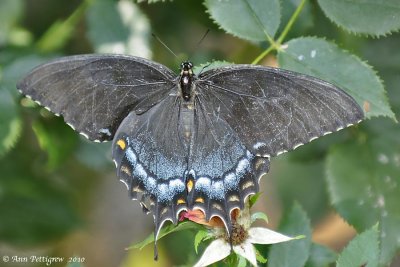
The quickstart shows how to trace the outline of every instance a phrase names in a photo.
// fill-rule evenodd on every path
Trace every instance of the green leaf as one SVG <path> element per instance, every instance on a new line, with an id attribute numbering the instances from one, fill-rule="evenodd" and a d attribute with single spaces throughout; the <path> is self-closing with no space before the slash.
<path id="1" fill-rule="evenodd" d="M 184 221 L 176 225 L 171 224 L 166 226 L 161 229 L 159 233 L 158 240 L 172 233 L 189 229 L 201 229 L 200 226 L 192 222 L 188 221 Z M 146 239 L 138 243 L 127 248 L 128 249 L 142 249 L 149 244 L 153 243 L 154 241 L 154 233 L 149 235 Z"/>
<path id="2" fill-rule="evenodd" d="M 247 261 L 244 257 L 237 255 L 238 259 L 238 262 L 237 267 L 247 267 Z"/>
<path id="3" fill-rule="evenodd" d="M 268 218 L 266 214 L 262 212 L 256 212 L 252 214 L 251 215 L 251 223 L 252 223 L 259 219 L 262 220 L 264 220 L 267 224 L 268 222 Z"/>
<path id="4" fill-rule="evenodd" d="M 223 29 L 227 32 L 233 35 L 247 40 L 256 41 L 262 41 L 273 38 L 279 26 L 280 20 L 280 2 L 277 0 L 262 1 L 254 0 L 232 0 L 228 1 L 224 0 L 206 0 L 205 4 L 212 19 Z"/>
<path id="5" fill-rule="evenodd" d="M 71 154 L 74 150 L 78 140 L 78 135 L 69 128 L 64 122 L 61 118 L 52 118 L 41 121 L 37 121 L 33 123 L 32 127 L 37 137 L 40 146 L 43 150 L 47 152 L 48 156 L 47 167 L 51 170 L 53 170 L 62 164 L 65 160 L 69 158 Z"/>
<path id="6" fill-rule="evenodd" d="M 260 196 L 261 196 L 262 192 L 257 192 L 259 193 L 256 193 L 252 195 L 249 196 L 249 206 L 250 208 L 256 203 Z"/>
<path id="7" fill-rule="evenodd" d="M 0 157 L 14 146 L 20 135 L 22 128 L 21 120 L 19 114 L 17 100 L 20 96 L 15 87 L 18 80 L 33 67 L 44 61 L 41 57 L 33 55 L 29 56 L 21 57 L 14 61 L 10 64 L 5 66 L 0 77 Z"/>
<path id="8" fill-rule="evenodd" d="M 40 154 L 30 146 L 29 142 L 19 142 L 16 148 L 0 161 L 1 178 L 0 181 L 0 239 L 9 244 L 23 246 L 30 246 L 53 240 L 58 240 L 81 223 L 75 210 L 72 206 L 69 198 L 72 192 L 64 191 L 69 185 L 59 181 L 55 182 L 55 177 L 48 177 L 48 173 L 44 172 L 39 160 Z"/>
<path id="9" fill-rule="evenodd" d="M 329 267 L 333 263 L 336 261 L 337 257 L 336 253 L 330 249 L 324 246 L 314 243 L 313 243 L 311 247 L 310 257 L 309 258 L 305 266 L 306 267 Z"/>
<path id="10" fill-rule="evenodd" d="M 308 151 L 309 147 L 313 147 L 315 143 L 319 143 L 321 141 L 317 140 L 313 144 L 309 144 L 298 149 L 281 157 L 275 161 L 275 170 L 277 171 L 273 177 L 271 177 L 279 190 L 279 196 L 285 210 L 289 210 L 295 201 L 299 202 L 313 221 L 315 221 L 324 216 L 328 207 L 328 198 L 324 179 L 324 168 L 323 159 L 326 154 L 319 155 L 319 159 L 310 160 L 305 162 L 295 162 L 292 158 L 292 153 L 296 154 L 301 154 L 303 150 Z M 320 188 L 320 190 L 315 190 L 315 188 Z M 330 138 L 327 136 L 323 138 Z M 316 151 L 309 152 L 315 153 Z"/>
<path id="11" fill-rule="evenodd" d="M 333 1 L 329 0 L 318 0 L 319 4 L 326 15 L 329 18 L 335 23 L 347 30 L 351 32 L 377 36 L 381 35 L 385 35 L 389 33 L 400 29 L 400 5 L 398 0 L 376 0 L 370 1 L 348 0 L 337 0 Z"/>
<path id="12" fill-rule="evenodd" d="M 22 127 L 21 121 L 17 107 L 16 103 L 11 95 L 7 90 L 0 88 L 0 158 L 14 146 L 20 135 Z"/>
<path id="13" fill-rule="evenodd" d="M 291 210 L 286 216 L 279 228 L 279 232 L 289 236 L 305 235 L 305 238 L 300 239 L 280 244 L 273 245 L 270 250 L 268 257 L 268 267 L 303 267 L 309 257 L 311 246 L 311 227 L 309 219 L 299 204 L 295 204 Z"/>
<path id="14" fill-rule="evenodd" d="M 63 48 L 71 38 L 81 18 L 84 14 L 88 1 L 83 1 L 81 5 L 64 21 L 57 21 L 50 26 L 50 27 L 38 41 L 36 45 L 39 50 L 43 52 L 51 52 L 59 50 Z"/>
<path id="15" fill-rule="evenodd" d="M 147 58 L 151 57 L 151 50 L 149 49 L 150 27 L 149 21 L 143 12 L 135 4 L 128 0 L 122 0 L 117 2 L 112 0 L 94 0 L 88 10 L 87 16 L 88 32 L 88 37 L 97 53 L 114 53 L 134 55 Z"/>
<path id="16" fill-rule="evenodd" d="M 289 153 L 285 153 L 282 157 L 285 161 L 285 158 L 291 166 L 292 163 L 296 164 L 299 163 L 304 166 L 303 171 L 299 169 L 300 174 L 305 176 L 298 182 L 311 177 L 306 177 L 311 173 L 306 169 L 311 167 L 306 165 L 314 165 L 321 164 L 320 172 L 318 173 L 314 168 L 313 174 L 314 177 L 320 174 L 323 174 L 324 164 L 323 160 L 331 146 L 336 144 L 345 142 L 349 140 L 353 140 L 355 131 L 350 127 L 335 133 L 324 136 L 317 139 L 307 144 L 300 147 Z M 293 173 L 296 173 L 296 170 L 291 170 L 292 168 L 288 165 L 289 170 L 287 172 L 284 166 L 283 169 L 283 174 L 288 173 L 288 175 L 293 175 Z M 310 216 L 309 210 L 307 209 L 307 205 L 301 202 L 302 205 Z M 288 180 L 292 181 L 291 177 L 284 177 Z M 312 182 L 317 183 L 316 179 L 313 179 Z M 294 193 L 297 192 L 294 190 L 290 190 Z M 305 188 L 308 185 L 304 184 Z M 296 165 L 292 166 L 296 168 Z M 302 167 L 299 165 L 300 169 Z M 289 204 L 293 202 L 291 201 Z"/>
<path id="17" fill-rule="evenodd" d="M 80 138 L 79 146 L 75 153 L 76 158 L 81 162 L 94 170 L 102 170 L 115 166 L 112 164 L 111 153 L 111 142 L 95 143 L 90 141 L 85 138 Z"/>
<path id="18" fill-rule="evenodd" d="M 383 85 L 379 78 L 371 67 L 355 56 L 339 48 L 334 44 L 319 38 L 307 37 L 290 40 L 285 46 L 287 47 L 279 51 L 278 55 L 279 65 L 283 68 L 303 73 L 323 79 L 336 85 L 341 88 L 354 97 L 358 104 L 363 107 L 367 117 L 380 116 L 387 116 L 395 120 L 395 116 L 389 105 Z"/>
<path id="19" fill-rule="evenodd" d="M 232 65 L 233 63 L 225 61 L 219 61 L 215 60 L 217 61 L 208 62 L 203 64 L 198 65 L 193 68 L 193 72 L 197 75 L 198 75 L 202 72 L 208 71 L 209 70 L 226 66 Z"/>
<path id="20" fill-rule="evenodd" d="M 34 67 L 46 61 L 46 58 L 36 55 L 30 55 L 28 56 L 20 57 L 14 61 L 10 64 L 5 66 L 3 70 L 2 79 L 0 84 L 0 88 L 3 88 L 7 90 L 16 98 L 21 96 L 16 89 L 16 82 L 20 79 L 26 74 Z"/>
<path id="21" fill-rule="evenodd" d="M 381 264 L 389 263 L 391 259 L 400 248 L 400 171 L 400 129 L 398 125 L 393 125 L 391 128 L 381 125 L 381 135 L 370 139 L 364 143 L 350 143 L 339 145 L 329 153 L 327 160 L 327 180 L 331 202 L 342 217 L 359 231 L 364 231 L 379 221 L 381 229 L 380 241 L 382 254 L 380 260 Z"/>
<path id="22" fill-rule="evenodd" d="M 264 263 L 266 263 L 268 260 L 264 257 L 263 256 L 257 249 L 258 248 L 254 247 L 256 254 L 256 258 L 257 262 Z"/>
<path id="23" fill-rule="evenodd" d="M 30 198 L 15 196 L 6 196 L 1 198 L 0 205 L 0 214 L 2 218 L 2 222 L 0 225 L 0 238 L 4 241 L 14 244 L 24 246 L 31 245 L 50 240 L 57 240 L 66 233 L 76 227 L 78 223 L 77 216 L 64 200 L 59 197 L 53 196 L 46 196 L 44 195 L 39 198 L 35 197 Z"/>
<path id="24" fill-rule="evenodd" d="M 339 256 L 336 267 L 360 266 L 377 267 L 379 260 L 379 254 L 378 229 L 377 225 L 361 234 L 356 236 L 342 252 Z"/>
<path id="25" fill-rule="evenodd" d="M 200 230 L 196 233 L 195 237 L 194 242 L 195 251 L 197 255 L 198 253 L 198 247 L 201 242 L 206 239 L 209 234 L 210 233 L 206 230 Z"/>
<path id="26" fill-rule="evenodd" d="M 6 44 L 8 40 L 9 36 L 10 33 L 14 25 L 15 25 L 23 11 L 23 1 L 19 0 L 1 0 L 0 3 L 0 46 L 2 46 Z"/>
<path id="27" fill-rule="evenodd" d="M 388 95 L 389 101 L 393 109 L 396 114 L 397 120 L 400 120 L 400 91 L 398 87 L 400 83 L 400 76 L 398 75 L 400 71 L 400 55 L 399 51 L 400 35 L 396 34 L 385 38 L 364 41 L 361 50 L 364 56 L 372 66 L 378 70 L 384 82 Z"/>

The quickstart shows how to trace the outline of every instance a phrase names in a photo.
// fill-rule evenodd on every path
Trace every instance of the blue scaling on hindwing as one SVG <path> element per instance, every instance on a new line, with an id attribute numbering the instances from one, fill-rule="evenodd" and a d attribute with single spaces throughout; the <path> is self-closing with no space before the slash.
<path id="1" fill-rule="evenodd" d="M 232 166 L 227 163 L 220 162 L 221 166 L 228 165 L 231 167 L 218 176 L 204 175 L 207 170 L 199 171 L 191 171 L 194 178 L 194 189 L 192 193 L 188 195 L 188 209 L 200 209 L 205 213 L 207 221 L 215 216 L 219 217 L 224 223 L 229 233 L 231 230 L 231 211 L 237 208 L 242 210 L 246 199 L 249 195 L 257 193 L 259 186 L 259 180 L 262 175 L 268 172 L 269 166 L 269 159 L 255 156 L 250 152 L 243 148 L 241 156 L 236 159 L 236 163 Z M 209 173 L 213 173 L 213 170 L 209 170 Z M 197 174 L 203 173 L 202 176 Z"/>
<path id="2" fill-rule="evenodd" d="M 258 192 L 258 185 L 260 176 L 268 171 L 270 159 L 257 157 L 244 148 L 239 156 L 233 158 L 237 163 L 223 162 L 214 164 L 214 166 L 230 166 L 222 175 L 216 176 L 206 174 L 214 174 L 215 170 L 207 169 L 208 165 L 201 166 L 198 171 L 194 170 L 186 171 L 181 178 L 175 176 L 162 179 L 151 171 L 142 160 L 143 151 L 137 152 L 133 147 L 141 147 L 133 144 L 138 141 L 124 134 L 116 136 L 113 146 L 113 154 L 117 167 L 118 176 L 126 184 L 133 199 L 139 199 L 144 207 L 154 212 L 157 234 L 164 221 L 169 220 L 176 223 L 180 211 L 187 209 L 201 209 L 205 214 L 207 219 L 217 216 L 221 218 L 229 232 L 231 211 L 236 208 L 242 209 L 246 198 L 250 195 Z M 186 182 L 192 178 L 194 185 L 189 191 Z M 149 202 L 150 206 L 146 206 L 145 202 Z"/>
<path id="3" fill-rule="evenodd" d="M 167 180 L 179 174 L 183 174 L 186 169 L 184 165 L 179 165 L 173 160 L 164 155 L 161 151 L 157 149 L 158 145 L 156 141 L 152 136 L 146 133 L 140 133 L 134 138 L 130 137 L 130 144 L 131 148 L 140 158 L 141 162 L 150 163 L 146 166 L 151 173 L 157 173 L 159 179 Z"/>
<path id="4" fill-rule="evenodd" d="M 152 170 L 142 162 L 142 158 L 147 159 L 146 155 L 135 150 L 134 147 L 139 147 L 134 145 L 137 141 L 131 138 L 122 136 L 117 138 L 113 146 L 114 156 L 117 166 L 118 175 L 127 186 L 131 194 L 132 198 L 137 199 L 137 193 L 142 193 L 151 199 L 157 200 L 157 202 L 167 203 L 172 201 L 176 196 L 182 194 L 185 190 L 185 185 L 182 178 L 172 176 L 162 179 L 160 175 L 167 173 L 162 170 L 163 166 L 158 169 L 158 173 L 154 174 Z M 122 144 L 126 144 L 125 148 Z M 154 205 L 154 201 L 150 204 Z"/>
<path id="5" fill-rule="evenodd" d="M 178 127 L 179 115 L 176 111 L 179 104 L 175 96 L 171 96 L 158 103 L 146 112 L 139 115 L 134 111 L 130 112 L 120 125 L 114 137 L 113 144 L 113 157 L 116 164 L 118 178 L 127 185 L 131 198 L 139 200 L 144 212 L 152 211 L 154 218 L 156 238 L 165 221 L 169 220 L 177 224 L 179 212 L 187 208 L 187 192 L 185 182 L 185 175 L 187 168 L 187 146 L 181 143 L 179 136 L 180 132 Z"/>
<path id="6" fill-rule="evenodd" d="M 180 211 L 186 208 L 186 189 L 183 174 L 179 177 L 179 167 L 174 173 L 164 168 L 170 169 L 176 167 L 176 163 L 166 166 L 163 164 L 159 164 L 151 169 L 150 164 L 154 162 L 152 157 L 148 157 L 150 145 L 148 145 L 151 138 L 143 139 L 139 139 L 124 133 L 117 133 L 116 137 L 113 143 L 113 156 L 116 163 L 117 170 L 117 174 L 121 181 L 125 183 L 132 199 L 139 199 L 144 211 L 153 211 L 157 235 L 163 223 L 167 220 L 177 223 L 177 217 Z M 157 155 L 157 161 L 161 158 L 153 149 L 153 155 Z M 142 144 L 139 142 L 148 142 Z"/>
<path id="7" fill-rule="evenodd" d="M 246 198 L 250 195 L 257 193 L 259 186 L 259 179 L 263 174 L 268 172 L 269 164 L 269 158 L 265 158 L 256 156 L 245 147 L 237 135 L 225 121 L 220 119 L 218 115 L 218 110 L 208 106 L 202 102 L 198 101 L 196 113 L 196 124 L 193 132 L 193 136 L 189 159 L 189 167 L 192 179 L 194 184 L 193 189 L 188 195 L 188 209 L 201 209 L 205 214 L 206 220 L 209 220 L 215 216 L 220 218 L 224 223 L 229 234 L 232 230 L 231 217 L 232 210 L 236 209 L 243 209 Z"/>
<path id="8" fill-rule="evenodd" d="M 135 152 L 131 149 L 133 148 L 128 147 L 128 149 L 126 151 L 126 156 L 128 160 L 132 165 L 136 165 L 137 158 Z"/>
<path id="9" fill-rule="evenodd" d="M 113 156 L 116 163 L 118 177 L 127 185 L 131 198 L 139 200 L 144 210 L 153 212 L 157 236 L 164 222 L 169 220 L 176 224 L 180 211 L 185 210 L 199 209 L 203 211 L 207 220 L 215 216 L 221 218 L 229 233 L 231 230 L 231 211 L 236 208 L 242 209 L 247 197 L 258 192 L 259 182 L 261 175 L 267 172 L 269 167 L 269 159 L 256 156 L 243 146 L 237 137 L 224 122 L 208 118 L 205 113 L 199 114 L 197 129 L 192 129 L 193 125 L 188 109 L 184 110 L 184 121 L 179 121 L 179 114 L 172 112 L 172 103 L 161 103 L 142 115 L 138 115 L 132 112 L 125 118 L 115 136 L 113 143 Z M 191 129 L 193 135 L 184 135 Z"/>

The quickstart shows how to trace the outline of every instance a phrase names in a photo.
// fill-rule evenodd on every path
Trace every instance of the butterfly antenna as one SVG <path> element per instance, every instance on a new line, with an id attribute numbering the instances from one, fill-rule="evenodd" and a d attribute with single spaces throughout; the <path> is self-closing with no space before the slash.
<path id="1" fill-rule="evenodd" d="M 210 31 L 210 29 L 206 29 L 208 30 L 203 34 L 202 38 L 198 41 L 192 52 L 189 54 L 193 54 L 195 50 L 196 51 L 197 50 L 203 41 Z"/>
<path id="2" fill-rule="evenodd" d="M 164 43 L 158 36 L 157 36 L 153 33 L 152 32 L 152 37 L 153 37 L 158 41 L 172 54 L 177 58 L 179 57 Z"/>
<path id="3" fill-rule="evenodd" d="M 201 70 L 198 74 L 200 76 L 206 68 L 207 68 L 213 64 L 213 62 L 212 62 L 208 63 L 208 64 L 203 66 Z"/>
<path id="4" fill-rule="evenodd" d="M 207 30 L 203 35 L 201 39 L 200 39 L 196 45 L 196 49 L 197 49 L 208 34 L 210 31 L 210 29 L 207 29 Z"/>

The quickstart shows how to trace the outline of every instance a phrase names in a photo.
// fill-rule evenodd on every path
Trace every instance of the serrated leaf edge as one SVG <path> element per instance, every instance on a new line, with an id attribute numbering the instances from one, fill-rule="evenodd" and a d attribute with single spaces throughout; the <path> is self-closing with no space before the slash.
<path id="1" fill-rule="evenodd" d="M 363 60 L 356 55 L 345 49 L 344 49 L 334 42 L 323 37 L 309 36 L 306 36 L 293 39 L 292 39 L 284 44 L 286 44 L 291 41 L 302 40 L 307 40 L 311 39 L 316 40 L 321 40 L 325 41 L 334 46 L 346 54 L 353 58 L 359 62 L 365 67 L 373 72 L 377 78 L 379 83 L 382 85 L 383 93 L 383 100 L 387 102 L 386 103 L 388 106 L 389 110 L 391 114 L 383 114 L 371 116 L 372 117 L 377 117 L 381 116 L 383 117 L 387 117 L 394 120 L 396 122 L 398 121 L 397 120 L 396 116 L 391 107 L 384 84 L 384 82 L 380 77 L 375 69 L 364 60 Z M 334 79 L 328 82 L 332 82 L 337 85 L 337 83 Z M 285 51 L 285 48 L 281 50 Z M 356 95 L 360 96 L 359 94 Z"/>
<path id="2" fill-rule="evenodd" d="M 378 254 L 378 262 L 381 254 L 380 247 L 381 249 L 381 243 L 379 233 L 379 222 L 373 226 L 365 230 L 361 233 L 357 234 L 343 249 L 338 256 L 337 261 L 336 259 L 336 264 L 338 264 L 339 260 L 343 257 L 343 253 L 351 244 L 355 242 L 358 237 L 370 231 L 376 231 L 378 236 L 377 237 L 377 242 L 379 251 Z"/>
<path id="3" fill-rule="evenodd" d="M 265 35 L 265 39 L 262 40 L 250 38 L 246 36 L 242 36 L 239 34 L 237 34 L 228 29 L 226 29 L 220 24 L 218 22 L 210 11 L 209 7 L 207 5 L 205 0 L 203 3 L 206 9 L 205 11 L 209 16 L 209 18 L 219 27 L 217 28 L 237 38 L 249 41 L 253 43 L 258 43 L 262 42 L 267 41 L 267 37 Z M 279 28 L 281 22 L 280 20 L 276 31 L 274 34 L 275 35 Z M 279 8 L 281 8 L 281 5 L 279 5 Z M 271 38 L 273 38 L 272 35 Z M 280 3 L 280 0 L 279 1 Z"/>
<path id="4" fill-rule="evenodd" d="M 359 36 L 365 36 L 375 38 L 386 37 L 389 35 L 391 35 L 400 31 L 400 25 L 399 28 L 378 34 L 372 34 L 367 32 L 357 31 L 351 29 L 346 27 L 346 26 L 341 24 L 337 22 L 330 16 L 329 16 L 321 6 L 319 2 L 320 1 L 317 1 L 320 8 L 323 12 L 324 14 L 329 20 L 331 22 L 339 28 L 355 36 L 361 37 Z"/>

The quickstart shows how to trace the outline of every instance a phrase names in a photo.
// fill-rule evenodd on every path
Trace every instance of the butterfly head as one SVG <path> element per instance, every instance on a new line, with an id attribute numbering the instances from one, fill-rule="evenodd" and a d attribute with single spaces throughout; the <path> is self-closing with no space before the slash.
<path id="1" fill-rule="evenodd" d="M 188 74 L 192 75 L 193 73 L 193 69 L 192 71 L 193 66 L 192 62 L 187 61 L 183 61 L 185 62 L 182 62 L 180 67 L 181 73 L 182 74 Z"/>

